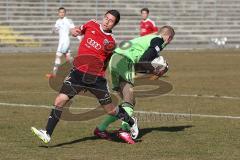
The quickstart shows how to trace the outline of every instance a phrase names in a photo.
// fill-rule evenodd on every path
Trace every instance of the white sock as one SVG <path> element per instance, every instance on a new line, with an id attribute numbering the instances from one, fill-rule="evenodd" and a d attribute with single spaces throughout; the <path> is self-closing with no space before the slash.
<path id="1" fill-rule="evenodd" d="M 55 76 L 58 70 L 59 65 L 60 67 L 61 61 L 61 57 L 57 56 L 56 56 L 53 70 L 53 73 Z"/>

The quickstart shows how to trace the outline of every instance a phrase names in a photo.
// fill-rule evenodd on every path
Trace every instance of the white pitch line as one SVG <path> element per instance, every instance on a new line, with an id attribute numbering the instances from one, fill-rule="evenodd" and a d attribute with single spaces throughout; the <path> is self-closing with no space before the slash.
<path id="1" fill-rule="evenodd" d="M 159 94 L 153 94 L 149 93 L 149 94 L 144 93 L 144 95 L 154 96 L 175 97 L 187 97 L 204 98 L 208 98 L 221 99 L 236 100 L 240 100 L 240 97 L 236 96 L 226 96 L 222 95 L 224 96 L 218 95 L 209 95 L 193 94 L 163 94 L 157 95 Z M 31 92 L 19 91 L 0 91 L 0 94 L 8 94 L 6 93 L 11 94 L 11 93 L 18 94 L 56 94 L 58 93 L 53 91 L 45 92 L 35 91 Z M 114 92 L 113 94 L 115 94 Z"/>
<path id="2" fill-rule="evenodd" d="M 46 91 L 48 92 L 44 91 L 8 91 L 4 90 L 6 91 L 0 91 L 0 94 L 42 94 L 40 93 L 45 94 L 53 94 L 58 92 L 55 91 Z"/>
<path id="3" fill-rule="evenodd" d="M 144 114 L 148 114 L 163 115 L 167 115 L 180 116 L 195 117 L 199 117 L 214 118 L 219 118 L 234 119 L 240 119 L 240 116 L 232 116 L 216 115 L 208 115 L 200 114 L 184 113 L 167 113 L 159 112 L 155 112 L 149 111 L 151 112 L 141 111 L 133 111 L 136 113 Z"/>
<path id="4" fill-rule="evenodd" d="M 51 109 L 54 107 L 52 106 L 44 105 L 40 105 L 26 104 L 11 103 L 0 103 L 0 106 L 6 106 L 19 107 L 34 108 L 34 107 L 37 108 L 44 108 Z M 90 110 L 95 108 L 83 108 L 71 107 L 71 109 L 86 110 Z"/>
<path id="5" fill-rule="evenodd" d="M 32 107 L 43 108 L 53 108 L 51 106 L 43 105 L 38 105 L 24 104 L 10 103 L 0 103 L 0 106 L 6 106 L 19 107 L 17 106 L 22 107 L 29 107 L 34 108 Z"/>
<path id="6" fill-rule="evenodd" d="M 218 115 L 208 115 L 200 114 L 184 113 L 168 113 L 162 112 L 146 111 L 135 111 L 135 113 L 146 114 L 163 115 L 168 115 L 179 116 L 196 117 L 214 118 L 218 118 L 233 119 L 240 119 L 240 116 L 234 116 Z M 46 105 L 40 105 L 26 104 L 10 103 L 0 103 L 0 106 L 5 106 L 20 107 L 35 108 L 33 107 L 42 108 L 46 108 L 50 109 L 54 107 Z M 93 108 L 83 108 L 71 107 L 71 109 L 88 110 L 95 109 Z"/>
<path id="7" fill-rule="evenodd" d="M 227 99 L 236 100 L 240 100 L 240 97 L 225 96 L 222 96 L 218 95 L 220 96 L 216 95 L 206 95 L 192 94 L 165 94 L 160 96 L 168 96 L 183 97 L 189 97 L 204 98 L 212 98 Z"/>

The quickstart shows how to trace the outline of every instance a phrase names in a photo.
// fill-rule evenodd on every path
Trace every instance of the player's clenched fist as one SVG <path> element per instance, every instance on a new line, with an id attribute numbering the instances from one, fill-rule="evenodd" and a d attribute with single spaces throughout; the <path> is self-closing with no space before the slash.
<path id="1" fill-rule="evenodd" d="M 82 30 L 78 27 L 74 27 L 76 28 L 72 28 L 70 31 L 72 35 L 72 36 L 76 37 L 80 35 L 81 31 Z"/>

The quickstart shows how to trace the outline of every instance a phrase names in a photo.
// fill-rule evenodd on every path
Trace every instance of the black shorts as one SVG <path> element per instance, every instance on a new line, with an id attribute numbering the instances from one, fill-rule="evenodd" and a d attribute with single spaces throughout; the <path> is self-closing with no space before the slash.
<path id="1" fill-rule="evenodd" d="M 91 92 L 94 96 L 95 95 L 101 105 L 103 105 L 110 104 L 112 101 L 108 88 L 106 79 L 103 77 L 88 74 L 80 71 L 74 68 L 70 71 L 70 72 L 68 76 L 66 77 L 60 90 L 60 93 L 62 93 L 66 95 L 71 99 L 72 98 L 76 95 L 83 90 L 87 90 Z"/>

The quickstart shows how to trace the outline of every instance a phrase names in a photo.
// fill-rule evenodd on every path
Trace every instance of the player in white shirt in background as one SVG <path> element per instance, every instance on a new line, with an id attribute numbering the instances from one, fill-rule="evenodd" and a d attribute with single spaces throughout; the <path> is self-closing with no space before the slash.
<path id="1" fill-rule="evenodd" d="M 75 27 L 74 24 L 70 18 L 69 20 L 66 16 L 65 18 L 66 13 L 66 9 L 64 7 L 60 7 L 58 10 L 58 13 L 59 19 L 56 21 L 55 26 L 53 29 L 53 33 L 58 33 L 59 35 L 59 41 L 54 64 L 53 70 L 54 71 L 50 74 L 45 75 L 49 78 L 55 77 L 59 67 L 61 63 L 61 58 L 64 54 L 65 55 L 66 61 L 70 61 L 71 62 L 73 58 L 72 57 L 70 51 L 70 39 L 69 35 L 70 33 L 70 29 L 74 28 Z M 80 37 L 76 37 L 80 40 L 82 38 Z"/>

